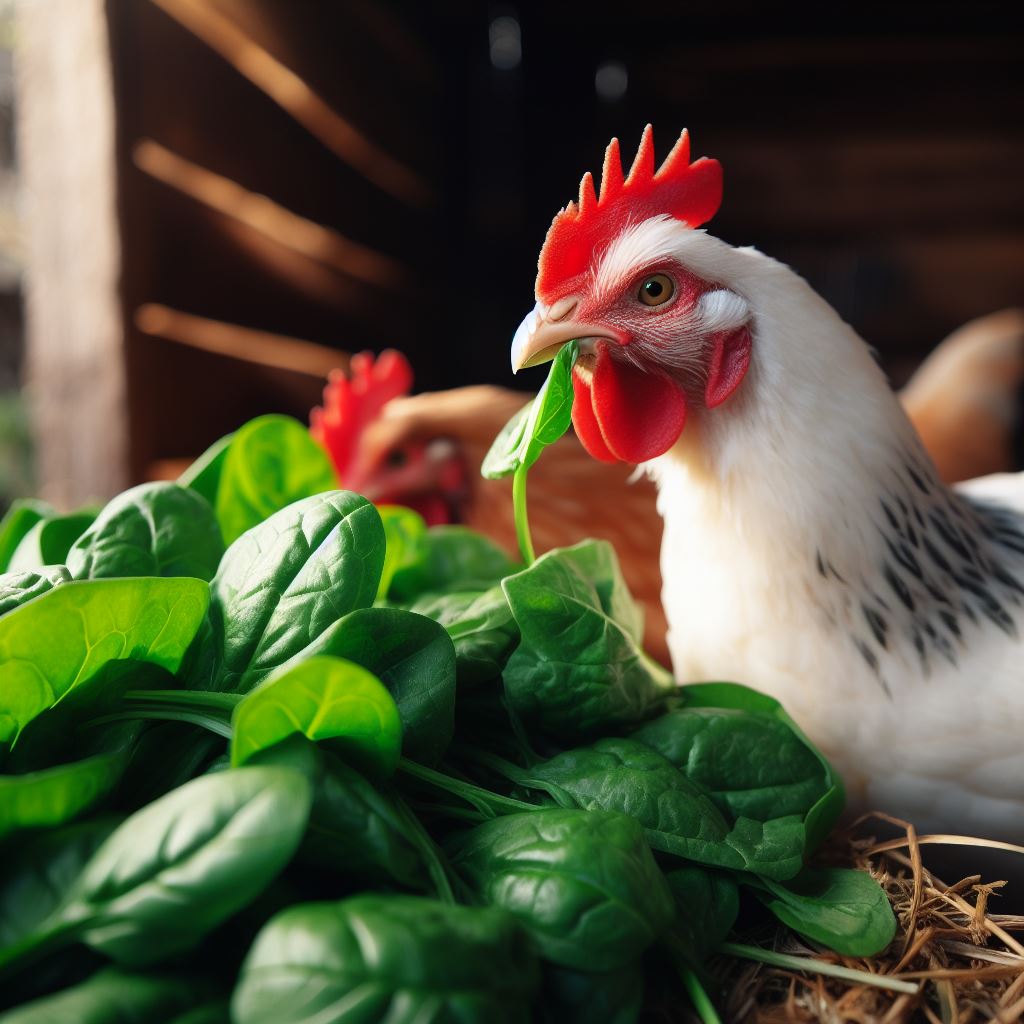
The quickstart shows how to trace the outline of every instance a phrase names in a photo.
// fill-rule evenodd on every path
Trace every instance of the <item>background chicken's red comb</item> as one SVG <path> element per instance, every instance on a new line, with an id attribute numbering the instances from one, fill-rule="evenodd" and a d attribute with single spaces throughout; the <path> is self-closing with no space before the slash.
<path id="1" fill-rule="evenodd" d="M 402 354 L 394 350 L 385 350 L 375 359 L 371 352 L 362 352 L 351 357 L 348 373 L 340 370 L 332 371 L 324 390 L 323 405 L 312 409 L 310 416 L 310 433 L 328 452 L 343 484 L 353 464 L 362 432 L 377 417 L 388 402 L 409 392 L 412 386 L 413 376 L 410 364 Z"/>
<path id="2" fill-rule="evenodd" d="M 640 222 L 652 216 L 667 214 L 694 228 L 709 220 L 719 208 L 722 195 L 722 170 L 717 160 L 702 158 L 690 164 L 689 133 L 685 129 L 656 173 L 652 126 L 647 124 L 628 177 L 624 181 L 617 138 L 612 139 L 606 150 L 599 199 L 596 194 L 592 175 L 588 171 L 581 181 L 578 204 L 571 202 L 554 218 L 539 257 L 536 291 L 539 298 L 549 302 L 557 299 L 562 286 L 587 269 L 595 250 L 613 240 L 627 224 Z"/>

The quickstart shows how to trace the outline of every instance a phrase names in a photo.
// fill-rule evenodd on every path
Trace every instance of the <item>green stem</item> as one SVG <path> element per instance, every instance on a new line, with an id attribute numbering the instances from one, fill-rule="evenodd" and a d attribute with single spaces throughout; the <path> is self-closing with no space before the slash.
<path id="1" fill-rule="evenodd" d="M 489 819 L 500 813 L 517 813 L 525 811 L 535 812 L 539 809 L 537 805 L 499 795 L 469 783 L 464 782 L 402 757 L 399 766 L 401 772 L 466 801 L 476 808 Z"/>
<path id="2" fill-rule="evenodd" d="M 140 707 L 129 712 L 122 712 L 98 717 L 90 720 L 85 726 L 96 726 L 114 722 L 138 720 L 154 720 L 183 722 L 202 727 L 228 740 L 232 739 L 233 731 L 230 723 L 220 718 L 196 712 L 181 710 L 177 708 L 169 709 Z"/>
<path id="3" fill-rule="evenodd" d="M 408 837 L 422 857 L 439 901 L 454 905 L 456 900 L 440 850 L 417 816 L 403 800 L 395 794 L 391 794 L 394 803 L 406 826 Z"/>
<path id="4" fill-rule="evenodd" d="M 523 561 L 527 566 L 531 565 L 535 559 L 535 554 L 530 532 L 527 509 L 527 470 L 526 466 L 521 466 L 513 473 L 513 503 L 517 537 L 519 546 Z"/>
<path id="5" fill-rule="evenodd" d="M 145 690 L 141 691 L 129 691 L 124 696 L 125 701 L 152 704 L 179 705 L 200 709 L 222 712 L 230 715 L 245 695 L 241 694 L 186 690 Z"/>
<path id="6" fill-rule="evenodd" d="M 722 944 L 718 951 L 725 954 L 788 969 L 819 974 L 848 981 L 855 984 L 871 986 L 909 994 L 917 994 L 920 989 L 918 984 L 864 971 L 848 968 L 811 958 L 789 955 L 739 943 L 726 942 Z"/>
<path id="7" fill-rule="evenodd" d="M 703 1024 L 723 1024 L 711 1000 L 702 985 L 695 971 L 690 967 L 680 965 L 679 969 L 681 978 L 695 1009 Z"/>

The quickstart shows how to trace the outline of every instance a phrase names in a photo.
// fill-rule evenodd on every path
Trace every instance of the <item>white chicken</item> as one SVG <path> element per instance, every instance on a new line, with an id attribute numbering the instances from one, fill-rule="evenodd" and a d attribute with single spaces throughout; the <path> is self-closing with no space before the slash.
<path id="1" fill-rule="evenodd" d="M 795 272 L 753 249 L 733 247 L 696 228 L 716 212 L 722 192 L 718 162 L 690 159 L 686 132 L 657 172 L 649 125 L 628 178 L 624 181 L 616 139 L 607 149 L 599 198 L 587 173 L 578 200 L 556 215 L 540 256 L 536 306 L 518 330 L 512 348 L 513 369 L 543 361 L 569 339 L 582 339 L 573 417 L 581 441 L 596 458 L 640 463 L 656 482 L 665 527 L 661 558 L 671 657 L 680 682 L 723 678 L 743 682 L 777 697 L 841 770 L 853 803 L 909 817 L 922 827 L 1020 840 L 1024 828 L 1024 474 L 987 477 L 950 490 L 941 480 L 865 342 Z"/>

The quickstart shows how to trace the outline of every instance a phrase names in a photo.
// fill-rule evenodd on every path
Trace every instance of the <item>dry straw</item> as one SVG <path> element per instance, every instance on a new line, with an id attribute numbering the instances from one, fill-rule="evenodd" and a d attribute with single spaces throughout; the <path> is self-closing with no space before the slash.
<path id="1" fill-rule="evenodd" d="M 900 1024 L 920 1021 L 932 1024 L 977 1024 L 990 1021 L 1010 1024 L 1024 1019 L 1024 917 L 995 913 L 993 906 L 1003 881 L 983 882 L 979 874 L 948 884 L 930 873 L 923 863 L 922 846 L 937 844 L 1009 849 L 1024 853 L 1023 848 L 954 836 L 918 836 L 911 824 L 879 814 L 864 817 L 834 839 L 823 855 L 825 862 L 853 866 L 870 872 L 886 890 L 899 922 L 896 937 L 884 954 L 870 958 L 846 958 L 812 947 L 785 928 L 750 938 L 765 952 L 780 954 L 786 966 L 754 962 L 729 955 L 719 957 L 713 966 L 726 994 L 720 1005 L 723 1020 L 737 1024 L 776 1024 L 780 1022 L 843 1024 Z M 903 831 L 901 838 L 883 842 L 863 835 L 866 823 L 880 820 Z M 823 973 L 839 967 L 847 977 Z"/>

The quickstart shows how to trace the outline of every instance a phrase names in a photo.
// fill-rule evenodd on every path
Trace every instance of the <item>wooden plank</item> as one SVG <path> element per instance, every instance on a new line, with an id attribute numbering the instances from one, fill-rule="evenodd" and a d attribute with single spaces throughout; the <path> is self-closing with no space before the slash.
<path id="1" fill-rule="evenodd" d="M 26 204 L 27 277 L 26 298 L 27 339 L 26 370 L 37 448 L 37 465 L 42 496 L 61 507 L 111 495 L 128 484 L 126 390 L 123 357 L 123 326 L 118 295 L 120 259 L 116 214 L 113 105 L 105 12 L 103 0 L 39 0 L 19 5 L 18 136 Z"/>

